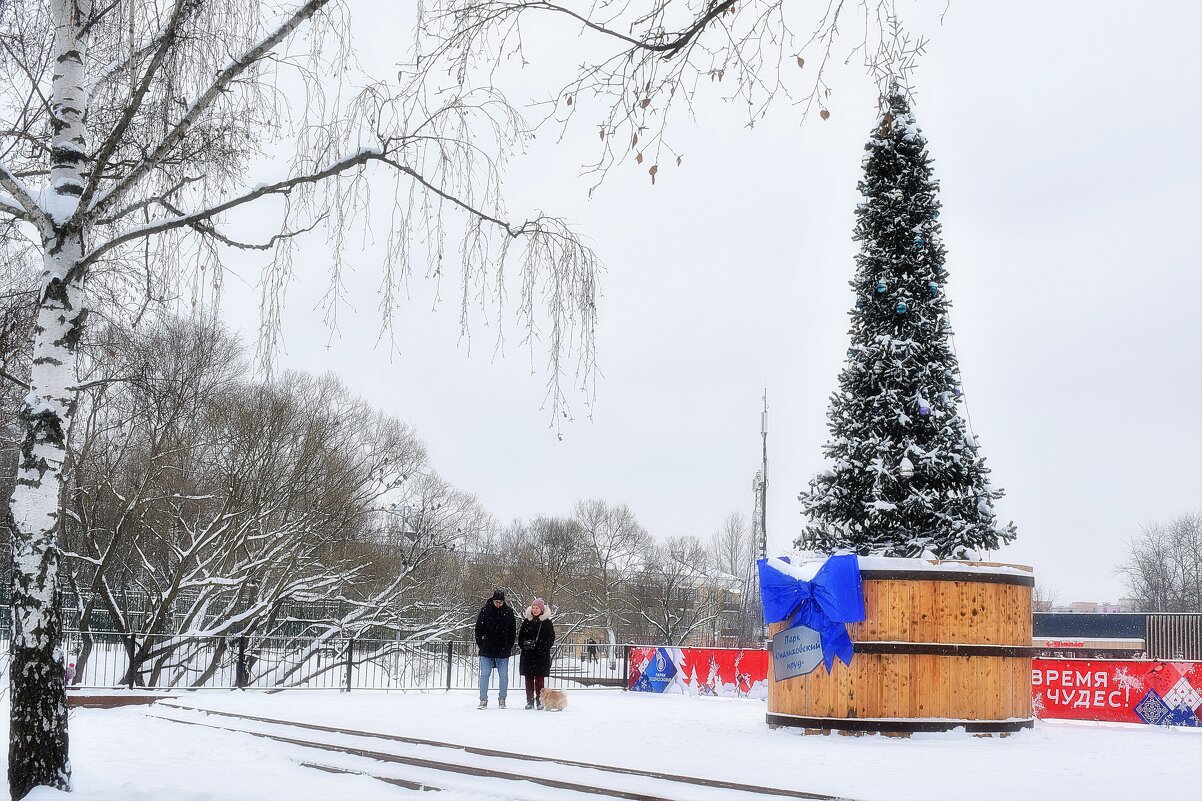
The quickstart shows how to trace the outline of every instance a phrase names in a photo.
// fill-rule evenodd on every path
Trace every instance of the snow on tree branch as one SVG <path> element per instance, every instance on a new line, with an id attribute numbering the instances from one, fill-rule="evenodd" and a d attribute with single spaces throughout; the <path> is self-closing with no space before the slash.
<path id="1" fill-rule="evenodd" d="M 45 215 L 30 189 L 18 178 L 14 175 L 6 165 L 0 162 L 0 186 L 8 193 L 8 197 L 0 196 L 0 210 L 24 220 L 40 225 L 45 224 Z"/>

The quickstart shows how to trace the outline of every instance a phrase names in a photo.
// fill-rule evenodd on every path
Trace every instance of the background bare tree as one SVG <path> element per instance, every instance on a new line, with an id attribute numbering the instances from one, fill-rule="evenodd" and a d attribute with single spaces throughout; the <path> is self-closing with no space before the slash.
<path id="1" fill-rule="evenodd" d="M 433 627 L 450 634 L 464 635 L 478 610 L 476 579 L 471 558 L 494 533 L 497 527 L 495 520 L 472 494 L 453 487 L 432 470 L 424 469 L 404 486 L 399 500 L 388 507 L 370 545 L 357 545 L 369 574 L 375 577 L 376 586 L 386 586 L 393 576 L 404 575 L 408 578 L 403 588 L 404 613 L 392 624 L 401 637 L 414 640 L 434 636 Z"/>
<path id="2" fill-rule="evenodd" d="M 731 512 L 710 539 L 710 552 L 716 569 L 730 578 L 735 610 L 732 617 L 730 634 L 739 645 L 750 645 L 756 641 L 761 628 L 762 615 L 758 605 L 756 561 L 758 557 L 757 544 L 746 518 L 741 513 Z"/>
<path id="3" fill-rule="evenodd" d="M 616 668 L 617 644 L 634 642 L 705 645 L 749 644 L 754 638 L 754 625 L 743 626 L 748 568 L 739 554 L 748 554 L 746 522 L 734 514 L 708 544 L 691 535 L 657 541 L 641 526 L 629 506 L 594 497 L 577 501 L 570 517 L 543 514 L 528 522 L 517 520 L 495 535 L 483 534 L 472 539 L 464 560 L 465 580 L 460 583 L 470 595 L 484 597 L 495 585 L 510 591 L 515 606 L 522 607 L 538 594 L 552 604 L 560 641 L 600 636 L 608 641 L 609 663 Z M 743 579 L 716 567 L 718 542 L 728 544 L 727 565 L 743 572 Z"/>
<path id="4" fill-rule="evenodd" d="M 590 624 L 603 628 L 608 642 L 607 657 L 611 669 L 616 668 L 618 632 L 630 630 L 628 588 L 630 578 L 643 560 L 651 545 L 650 537 L 626 504 L 612 505 L 600 498 L 577 501 L 572 516 L 579 526 L 588 563 L 587 604 L 592 612 Z"/>
<path id="5" fill-rule="evenodd" d="M 565 639 L 587 619 L 585 588 L 588 564 L 582 529 L 576 521 L 569 517 L 539 515 L 527 523 L 517 522 L 508 529 L 505 545 L 505 563 L 508 567 L 507 585 L 515 592 L 515 607 L 522 607 L 535 597 L 543 597 L 555 617 L 557 639 Z"/>
<path id="6" fill-rule="evenodd" d="M 91 626 L 94 611 L 104 610 L 113 629 L 127 633 L 146 631 L 145 603 L 130 604 L 131 594 L 142 599 L 139 583 L 157 578 L 145 566 L 164 559 L 170 547 L 170 532 L 183 516 L 187 521 L 217 500 L 196 489 L 202 482 L 188 474 L 197 467 L 205 445 L 204 415 L 232 396 L 241 356 L 239 346 L 217 326 L 170 320 L 135 337 L 114 324 L 99 330 L 96 341 L 86 348 L 88 373 L 105 373 L 121 379 L 95 381 L 82 392 L 69 441 L 63 536 L 66 584 L 77 604 L 82 642 L 77 661 L 81 668 L 87 664 L 93 645 Z"/>
<path id="7" fill-rule="evenodd" d="M 126 378 L 100 382 L 85 392 L 73 449 L 65 535 L 67 580 L 76 597 L 82 643 L 75 663 L 82 675 L 92 647 L 92 616 L 102 612 L 107 630 L 124 634 L 130 658 L 128 683 L 158 682 L 161 671 L 192 638 L 232 635 L 259 639 L 282 633 L 310 638 L 314 649 L 330 638 L 388 629 L 397 639 L 430 637 L 453 628 L 466 616 L 461 605 L 427 605 L 436 583 L 445 592 L 447 563 L 432 563 L 462 542 L 483 515 L 477 503 L 425 470 L 426 449 L 406 425 L 372 410 L 332 378 L 289 373 L 270 383 L 246 384 L 239 379 L 245 368 L 238 344 L 216 325 L 169 319 L 131 337 L 109 330 L 97 349 L 106 369 Z M 222 655 L 219 647 L 209 667 L 189 680 L 204 684 Z M 400 508 L 405 511 L 399 537 L 391 529 Z"/>
<path id="8" fill-rule="evenodd" d="M 646 560 L 631 582 L 630 614 L 640 641 L 678 646 L 700 633 L 712 631 L 722 612 L 722 600 L 719 594 L 713 592 L 713 585 L 707 573 L 710 557 L 700 540 L 692 536 L 672 537 L 654 546 L 646 556 Z"/>
<path id="9" fill-rule="evenodd" d="M 1036 612 L 1051 612 L 1060 600 L 1057 592 L 1046 585 L 1037 582 L 1032 593 L 1032 609 Z"/>
<path id="10" fill-rule="evenodd" d="M 738 576 L 746 571 L 746 564 L 754 555 L 754 543 L 749 533 L 750 529 L 744 516 L 737 512 L 732 512 L 727 515 L 719 529 L 710 536 L 709 547 L 714 566 L 719 570 L 733 576 Z"/>
<path id="11" fill-rule="evenodd" d="M 1124 577 L 1129 595 L 1139 603 L 1139 611 L 1158 612 L 1202 612 L 1202 513 L 1195 511 L 1179 515 L 1166 522 L 1156 521 L 1142 527 L 1140 533 L 1129 542 L 1127 560 L 1116 571 Z"/>

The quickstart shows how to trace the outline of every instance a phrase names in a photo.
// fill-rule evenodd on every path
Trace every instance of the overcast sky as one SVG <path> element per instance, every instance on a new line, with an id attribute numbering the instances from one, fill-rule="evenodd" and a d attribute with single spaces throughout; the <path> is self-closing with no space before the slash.
<path id="1" fill-rule="evenodd" d="M 571 127 L 561 143 L 549 131 L 509 170 L 509 206 L 516 217 L 536 209 L 570 218 L 604 260 L 599 336 L 600 379 L 591 420 L 579 396 L 559 440 L 544 409 L 542 361 L 512 345 L 493 359 L 493 330 L 477 328 L 470 355 L 459 336 L 454 300 L 432 311 L 430 289 L 418 282 L 399 322 L 399 353 L 375 345 L 380 324 L 370 259 L 349 279 L 350 301 L 332 341 L 314 309 L 324 289 L 322 258 L 302 266 L 288 297 L 282 366 L 336 372 L 372 403 L 411 422 L 427 443 L 436 469 L 502 519 L 566 512 L 578 498 L 599 497 L 629 504 L 653 535 L 710 534 L 731 510 L 750 515 L 760 448 L 760 395 L 766 384 L 770 404 L 768 532 L 772 551 L 788 550 L 802 525 L 796 496 L 820 466 L 826 408 L 846 347 L 855 246 L 851 240 L 862 149 L 876 115 L 874 84 L 855 64 L 832 71 L 831 119 L 798 125 L 799 111 L 786 101 L 751 132 L 729 106 L 709 101 L 694 122 L 682 121 L 675 133 L 684 165 L 662 168 L 654 188 L 634 163 L 618 167 L 590 200 L 578 166 L 595 155 L 595 127 Z M 1202 72 L 1199 4 L 1192 2 L 1120 3 L 952 3 L 939 27 L 943 3 L 901 7 L 932 40 L 916 74 L 916 111 L 941 181 L 952 315 L 971 423 L 1005 498 L 996 505 L 1002 517 L 1018 523 L 1019 540 L 993 557 L 1032 565 L 1062 601 L 1117 599 L 1122 590 L 1114 571 L 1139 524 L 1202 507 Z M 392 64 L 410 21 L 371 19 L 359 45 L 364 61 Z M 254 298 L 232 281 L 223 306 L 227 320 L 252 338 L 256 327 Z M 517 101 L 558 66 L 534 56 L 528 81 L 502 87 Z"/>

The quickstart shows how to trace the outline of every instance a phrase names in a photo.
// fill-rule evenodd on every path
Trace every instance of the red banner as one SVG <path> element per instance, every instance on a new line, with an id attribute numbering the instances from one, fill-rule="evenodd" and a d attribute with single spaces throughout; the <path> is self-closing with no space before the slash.
<path id="1" fill-rule="evenodd" d="M 1178 662 L 1130 660 L 1034 659 L 1032 665 L 1032 689 L 1037 717 L 1190 726 L 1202 726 L 1198 716 L 1202 702 L 1202 662 Z"/>
<path id="2" fill-rule="evenodd" d="M 758 649 L 686 648 L 664 647 L 631 647 L 630 653 L 629 689 L 635 691 L 705 695 L 767 698 L 768 651 Z"/>

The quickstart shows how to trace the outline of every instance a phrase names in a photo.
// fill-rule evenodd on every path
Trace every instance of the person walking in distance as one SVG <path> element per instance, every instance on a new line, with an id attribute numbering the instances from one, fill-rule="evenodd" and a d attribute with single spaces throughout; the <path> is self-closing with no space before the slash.
<path id="1" fill-rule="evenodd" d="M 479 688 L 479 709 L 486 709 L 488 702 L 488 691 L 492 670 L 497 669 L 499 682 L 498 707 L 505 709 L 508 684 L 508 663 L 515 641 L 516 614 L 506 602 L 504 592 L 497 588 L 479 612 L 475 627 L 475 639 L 479 652 L 480 669 Z"/>
<path id="2" fill-rule="evenodd" d="M 523 620 L 518 632 L 518 640 L 520 651 L 520 671 L 524 678 L 527 703 L 525 709 L 543 708 L 540 695 L 545 683 L 545 678 L 549 676 L 551 663 L 551 650 L 555 640 L 555 631 L 549 610 L 542 598 L 535 598 L 525 611 Z"/>

